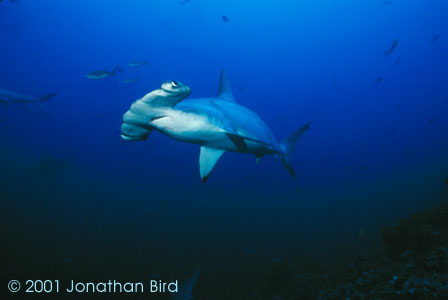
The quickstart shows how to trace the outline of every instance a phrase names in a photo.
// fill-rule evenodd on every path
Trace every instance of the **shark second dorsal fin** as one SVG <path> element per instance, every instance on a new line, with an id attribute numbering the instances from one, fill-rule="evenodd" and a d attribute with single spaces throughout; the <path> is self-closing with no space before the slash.
<path id="1" fill-rule="evenodd" d="M 200 167 L 200 175 L 203 182 L 205 183 L 213 170 L 216 164 L 216 163 L 225 151 L 223 150 L 211 148 L 203 146 L 202 145 L 200 152 L 200 157 L 199 161 Z"/>
<path id="2" fill-rule="evenodd" d="M 222 99 L 234 102 L 236 102 L 233 96 L 228 78 L 227 77 L 226 72 L 224 69 L 221 71 L 220 78 L 218 93 L 217 97 Z"/>

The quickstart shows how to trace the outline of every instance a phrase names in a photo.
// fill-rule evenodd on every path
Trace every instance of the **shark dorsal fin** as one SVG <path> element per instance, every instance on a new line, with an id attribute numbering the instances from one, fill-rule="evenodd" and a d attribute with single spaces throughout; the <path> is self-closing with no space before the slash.
<path id="1" fill-rule="evenodd" d="M 200 157 L 199 161 L 200 165 L 200 175 L 203 182 L 206 182 L 209 176 L 210 175 L 214 168 L 216 163 L 225 151 L 223 150 L 211 148 L 203 146 L 202 146 L 200 150 Z"/>
<path id="2" fill-rule="evenodd" d="M 227 79 L 226 71 L 224 70 L 222 70 L 220 75 L 220 79 L 218 93 L 217 97 L 221 98 L 222 99 L 234 102 L 236 102 L 233 96 L 228 78 Z"/>

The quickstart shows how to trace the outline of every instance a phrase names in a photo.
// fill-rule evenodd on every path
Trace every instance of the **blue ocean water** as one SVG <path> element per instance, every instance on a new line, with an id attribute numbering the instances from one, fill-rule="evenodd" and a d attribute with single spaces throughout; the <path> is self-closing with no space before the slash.
<path id="1" fill-rule="evenodd" d="M 57 91 L 57 95 L 42 105 L 0 104 L 0 218 L 3 279 L 38 277 L 92 279 L 117 278 L 147 280 L 152 276 L 185 278 L 201 265 L 196 294 L 199 299 L 246 299 L 262 286 L 264 272 L 273 260 L 294 258 L 299 264 L 336 266 L 343 260 L 378 245 L 380 229 L 415 211 L 433 207 L 447 200 L 448 154 L 448 22 L 448 2 L 440 0 L 298 1 L 237 1 L 173 0 L 93 1 L 0 1 L 0 88 L 35 97 Z M 312 127 L 300 140 L 292 157 L 297 179 L 291 178 L 278 160 L 266 156 L 258 167 L 252 155 L 226 152 L 205 185 L 199 178 L 199 146 L 175 141 L 153 130 L 146 142 L 126 142 L 119 137 L 122 117 L 134 100 L 159 87 L 165 80 L 178 80 L 192 88 L 191 98 L 212 97 L 217 94 L 219 73 L 226 68 L 237 102 L 257 112 L 280 141 L 309 120 Z M 118 65 L 124 72 L 97 81 L 85 77 L 93 70 L 111 70 Z M 127 64 L 135 60 L 148 62 L 134 69 Z M 399 45 L 388 55 L 384 54 L 396 39 Z M 122 80 L 137 78 L 137 82 L 126 84 Z M 359 239 L 361 229 L 366 237 Z"/>

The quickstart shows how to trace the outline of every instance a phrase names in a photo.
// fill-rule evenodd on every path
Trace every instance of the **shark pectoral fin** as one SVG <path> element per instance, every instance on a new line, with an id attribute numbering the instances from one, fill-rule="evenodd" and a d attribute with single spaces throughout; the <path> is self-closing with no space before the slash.
<path id="1" fill-rule="evenodd" d="M 203 146 L 202 145 L 200 152 L 200 157 L 199 161 L 200 167 L 200 175 L 203 182 L 205 183 L 213 170 L 216 163 L 225 151 L 223 150 L 211 148 Z"/>
<path id="2" fill-rule="evenodd" d="M 225 70 L 222 70 L 220 76 L 220 80 L 218 92 L 218 96 L 219 98 L 234 102 L 236 102 L 233 96 L 233 94 L 231 90 L 230 84 L 227 77 L 226 72 Z"/>
<path id="3" fill-rule="evenodd" d="M 8 101 L 1 99 L 0 100 L 0 104 L 5 105 L 3 106 L 8 106 L 9 105 L 9 101 Z"/>
<path id="4" fill-rule="evenodd" d="M 259 156 L 256 156 L 256 162 L 257 166 L 260 164 L 261 160 L 263 157 L 263 155 Z"/>

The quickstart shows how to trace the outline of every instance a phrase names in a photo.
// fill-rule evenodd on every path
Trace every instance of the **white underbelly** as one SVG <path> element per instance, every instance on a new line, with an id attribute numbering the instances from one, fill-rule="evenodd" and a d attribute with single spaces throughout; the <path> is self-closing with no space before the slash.
<path id="1" fill-rule="evenodd" d="M 151 123 L 151 126 L 170 137 L 179 141 L 202 145 L 218 149 L 222 149 L 228 151 L 240 152 L 258 154 L 266 154 L 272 151 L 263 144 L 248 140 L 243 140 L 245 148 L 238 147 L 235 143 L 229 136 L 226 131 L 210 122 L 205 116 L 195 114 L 191 114 L 173 110 L 168 112 L 162 117 L 154 119 Z"/>
<path id="2" fill-rule="evenodd" d="M 191 143 L 202 144 L 206 143 L 209 141 L 220 137 L 225 138 L 225 132 L 220 128 L 208 122 L 207 118 L 203 116 L 194 114 L 190 114 L 173 110 L 166 115 L 152 121 L 151 125 L 163 133 L 177 140 Z"/>

